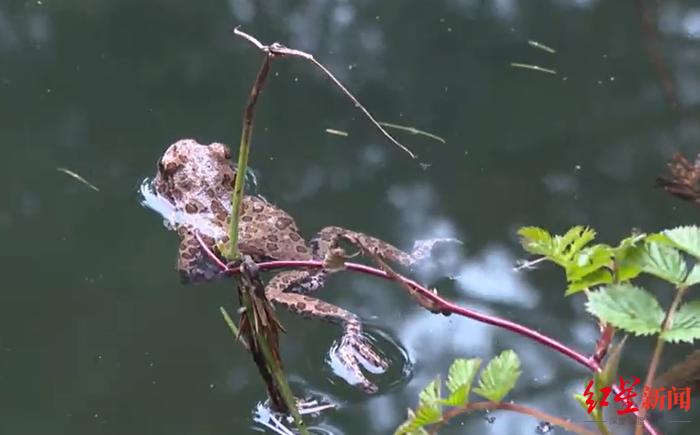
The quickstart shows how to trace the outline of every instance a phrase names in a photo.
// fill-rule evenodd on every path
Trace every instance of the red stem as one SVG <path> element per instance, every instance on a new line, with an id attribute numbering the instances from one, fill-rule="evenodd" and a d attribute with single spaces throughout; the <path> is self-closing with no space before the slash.
<path id="1" fill-rule="evenodd" d="M 498 317 L 486 315 L 470 309 L 465 308 L 448 301 L 412 280 L 398 275 L 396 278 L 439 305 L 440 311 L 453 313 L 505 329 L 535 341 L 558 352 L 582 365 L 592 372 L 599 372 L 601 368 L 596 358 L 586 356 L 561 343 L 556 340 L 524 326 Z M 307 260 L 303 261 L 270 261 L 257 263 L 259 270 L 268 270 L 284 268 L 324 268 L 323 261 Z M 396 279 L 382 270 L 361 264 L 345 262 L 346 269 L 393 281 Z M 660 435 L 646 418 L 643 425 L 651 435 Z M 241 271 L 237 268 L 226 269 L 224 273 L 237 274 Z M 619 387 L 613 384 L 613 388 L 616 393 L 620 392 Z M 215 255 L 207 250 L 207 255 Z M 216 263 L 221 265 L 220 261 Z"/>

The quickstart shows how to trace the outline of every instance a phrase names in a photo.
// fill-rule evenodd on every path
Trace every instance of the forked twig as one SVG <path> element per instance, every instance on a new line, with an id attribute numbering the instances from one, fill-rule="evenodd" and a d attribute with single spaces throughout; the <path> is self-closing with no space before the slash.
<path id="1" fill-rule="evenodd" d="M 265 45 L 252 36 L 240 30 L 240 25 L 233 29 L 235 35 L 239 36 L 245 39 L 261 51 L 274 57 L 281 57 L 290 56 L 302 58 L 310 62 L 322 71 L 336 86 L 340 88 L 345 95 L 353 102 L 354 106 L 360 109 L 364 114 L 379 131 L 394 144 L 407 153 L 414 159 L 418 158 L 413 152 L 403 145 L 384 129 L 380 123 L 373 116 L 335 76 L 322 64 L 315 59 L 311 54 L 298 50 L 289 48 L 281 44 L 276 42 L 269 45 Z"/>

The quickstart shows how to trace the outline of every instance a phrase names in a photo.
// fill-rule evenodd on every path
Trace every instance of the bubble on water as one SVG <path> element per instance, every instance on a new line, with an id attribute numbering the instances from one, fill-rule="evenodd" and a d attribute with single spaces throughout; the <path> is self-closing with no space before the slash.
<path id="1" fill-rule="evenodd" d="M 209 386 L 210 389 L 214 389 L 215 388 L 215 384 L 211 383 Z"/>

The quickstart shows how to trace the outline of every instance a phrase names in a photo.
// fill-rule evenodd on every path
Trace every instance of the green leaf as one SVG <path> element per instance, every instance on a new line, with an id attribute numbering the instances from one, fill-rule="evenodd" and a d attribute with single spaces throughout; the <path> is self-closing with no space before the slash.
<path id="1" fill-rule="evenodd" d="M 586 245 L 595 238 L 596 232 L 592 229 L 581 226 L 574 226 L 561 238 L 561 251 L 568 259 L 572 259 Z"/>
<path id="2" fill-rule="evenodd" d="M 638 276 L 642 272 L 641 262 L 641 258 L 643 250 L 643 241 L 646 236 L 642 234 L 640 235 L 633 235 L 627 238 L 623 239 L 617 247 L 613 249 L 613 254 L 615 261 L 616 273 L 616 277 L 619 282 L 630 280 Z"/>
<path id="3" fill-rule="evenodd" d="M 676 247 L 700 260 L 700 229 L 696 226 L 682 226 L 684 227 L 679 227 L 669 230 L 663 231 L 663 235 L 670 239 Z"/>
<path id="4" fill-rule="evenodd" d="M 672 247 L 656 241 L 646 243 L 637 260 L 640 266 L 644 272 L 654 275 L 676 285 L 684 284 L 683 283 L 687 274 L 687 266 L 679 251 Z"/>
<path id="5" fill-rule="evenodd" d="M 491 360 L 481 374 L 478 388 L 474 388 L 474 392 L 494 402 L 500 402 L 503 397 L 513 388 L 520 374 L 520 361 L 513 350 L 507 350 Z"/>
<path id="6" fill-rule="evenodd" d="M 700 300 L 694 300 L 681 306 L 674 315 L 672 327 L 668 330 L 662 333 L 662 337 L 665 341 L 674 342 L 684 342 L 691 343 L 700 337 Z"/>
<path id="7" fill-rule="evenodd" d="M 406 420 L 398 427 L 394 433 L 394 435 L 427 435 L 428 433 L 422 426 L 422 425 L 416 422 L 416 414 L 410 409 L 408 409 L 408 415 Z"/>
<path id="8" fill-rule="evenodd" d="M 637 335 L 646 335 L 659 333 L 661 329 L 661 324 L 664 318 L 664 313 L 656 299 L 644 289 L 627 284 L 620 284 L 607 286 L 590 294 L 586 307 L 589 312 L 597 317 L 602 321 L 621 329 Z"/>
<path id="9" fill-rule="evenodd" d="M 567 280 L 572 281 L 576 281 L 593 272 L 599 269 L 610 265 L 612 258 L 612 250 L 608 245 L 600 244 L 582 250 L 576 254 L 570 263 L 566 267 Z"/>
<path id="10" fill-rule="evenodd" d="M 475 376 L 481 363 L 481 359 L 475 358 L 473 359 L 456 359 L 451 366 L 448 373 L 448 378 L 446 384 L 451 393 L 449 397 L 443 401 L 444 404 L 452 406 L 460 406 L 468 404 L 468 396 Z"/>
<path id="11" fill-rule="evenodd" d="M 524 250 L 532 254 L 547 256 L 551 256 L 554 252 L 552 241 L 552 237 L 548 231 L 538 227 L 523 227 L 517 232 L 521 237 L 521 244 Z"/>
<path id="12" fill-rule="evenodd" d="M 604 284 L 608 284 L 613 282 L 612 275 L 609 270 L 601 268 L 585 276 L 579 280 L 570 283 L 566 290 L 565 297 L 579 292 L 584 289 L 591 288 L 597 285 Z"/>
<path id="13" fill-rule="evenodd" d="M 695 264 L 687 276 L 684 284 L 689 287 L 697 284 L 700 283 L 700 263 L 696 264 Z"/>
<path id="14" fill-rule="evenodd" d="M 426 406 L 420 406 L 416 411 L 416 413 L 412 426 L 413 429 L 436 423 L 442 419 L 442 415 L 440 410 L 432 407 Z"/>
<path id="15" fill-rule="evenodd" d="M 420 392 L 419 397 L 419 401 L 420 407 L 428 407 L 436 409 L 440 412 L 440 404 L 439 402 L 441 398 L 441 383 L 439 377 L 432 381 Z"/>

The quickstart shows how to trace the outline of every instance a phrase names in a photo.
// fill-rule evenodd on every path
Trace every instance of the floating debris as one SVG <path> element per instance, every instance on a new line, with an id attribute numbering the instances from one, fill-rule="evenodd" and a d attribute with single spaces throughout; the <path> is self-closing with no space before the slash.
<path id="1" fill-rule="evenodd" d="M 512 62 L 510 65 L 513 67 L 518 68 L 529 69 L 533 70 L 547 73 L 552 74 L 557 74 L 556 70 L 540 67 L 540 66 L 528 64 Z"/>
<path id="2" fill-rule="evenodd" d="M 382 126 L 389 128 L 392 128 L 408 132 L 412 134 L 422 135 L 445 144 L 447 142 L 443 138 L 438 136 L 431 133 L 420 130 L 413 127 L 400 125 L 384 122 L 377 122 Z"/>
<path id="3" fill-rule="evenodd" d="M 550 47 L 533 40 L 528 40 L 528 44 L 536 48 L 543 50 L 552 54 L 555 54 L 556 52 L 557 51 Z"/>
<path id="4" fill-rule="evenodd" d="M 66 168 L 60 167 L 58 167 L 57 170 L 75 179 L 84 184 L 90 188 L 98 192 L 100 191 L 99 188 L 94 185 L 78 174 Z"/>
<path id="5" fill-rule="evenodd" d="M 327 128 L 325 130 L 327 133 L 346 137 L 350 135 L 347 132 L 339 130 Z"/>

